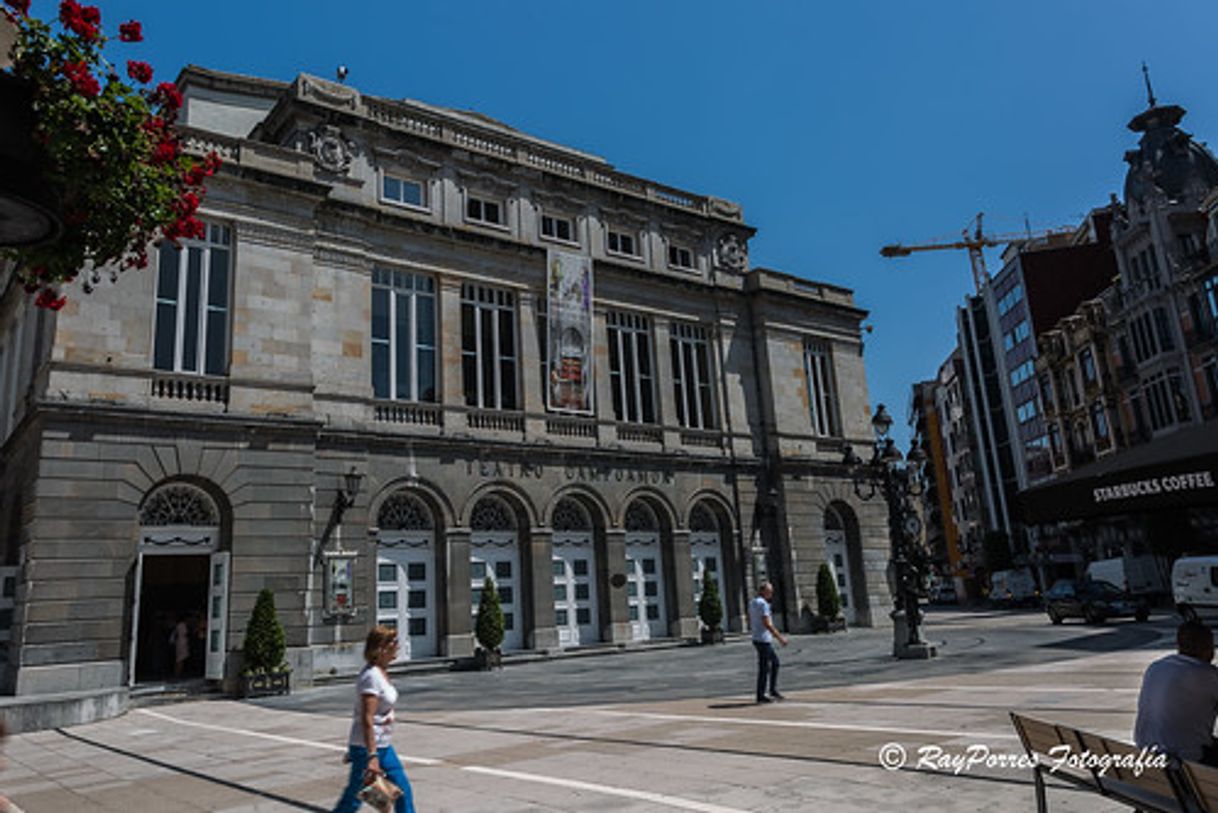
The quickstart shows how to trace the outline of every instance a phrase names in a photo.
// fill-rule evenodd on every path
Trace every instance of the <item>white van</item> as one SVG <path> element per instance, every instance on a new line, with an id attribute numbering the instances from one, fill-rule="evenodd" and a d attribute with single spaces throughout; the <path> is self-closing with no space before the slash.
<path id="1" fill-rule="evenodd" d="M 1164 582 L 1164 575 L 1161 571 L 1156 557 L 1150 554 L 1135 556 L 1123 556 L 1091 562 L 1087 567 L 1086 576 L 1093 581 L 1105 581 L 1135 595 L 1166 593 L 1168 589 Z"/>
<path id="2" fill-rule="evenodd" d="M 991 585 L 989 599 L 996 604 L 1010 606 L 1025 606 L 1038 605 L 1039 595 L 1034 577 L 1027 567 L 993 572 L 990 577 Z"/>
<path id="3" fill-rule="evenodd" d="M 1185 618 L 1200 617 L 1211 619 L 1218 619 L 1218 556 L 1181 557 L 1174 564 L 1172 571 L 1173 600 L 1179 613 Z"/>

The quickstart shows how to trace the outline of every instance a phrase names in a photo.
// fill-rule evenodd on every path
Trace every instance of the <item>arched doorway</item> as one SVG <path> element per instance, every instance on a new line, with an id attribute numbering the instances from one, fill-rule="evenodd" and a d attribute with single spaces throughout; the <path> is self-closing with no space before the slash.
<path id="1" fill-rule="evenodd" d="M 690 514 L 689 523 L 695 610 L 699 607 L 706 573 L 710 573 L 716 581 L 721 603 L 725 609 L 725 618 L 727 597 L 724 578 L 724 561 L 721 530 L 714 511 L 701 502 L 693 506 Z"/>
<path id="2" fill-rule="evenodd" d="M 220 681 L 224 676 L 227 637 L 230 552 L 220 550 L 222 540 L 220 511 L 214 500 L 201 488 L 181 482 L 161 486 L 147 497 L 139 513 L 139 533 L 132 582 L 132 606 L 128 679 L 129 685 L 173 679 L 203 678 Z"/>
<path id="3" fill-rule="evenodd" d="M 627 509 L 625 517 L 625 541 L 628 611 L 633 640 L 645 640 L 667 636 L 665 596 L 660 538 L 660 524 L 654 510 L 642 500 L 634 500 Z"/>
<path id="4" fill-rule="evenodd" d="M 560 500 L 555 507 L 551 518 L 552 536 L 552 564 L 555 610 L 555 624 L 558 632 L 560 646 L 565 647 L 596 642 L 599 637 L 596 588 L 597 580 L 592 520 L 587 510 L 578 500 L 569 497 Z"/>
<path id="5" fill-rule="evenodd" d="M 504 618 L 505 631 L 502 650 L 520 649 L 523 641 L 520 604 L 517 600 L 521 585 L 520 577 L 518 524 L 516 515 L 508 503 L 498 496 L 489 495 L 480 499 L 475 505 L 470 516 L 470 549 L 471 611 L 475 621 L 485 577 L 489 576 L 497 589 Z"/>
<path id="6" fill-rule="evenodd" d="M 843 617 L 849 625 L 858 622 L 857 604 L 852 585 L 853 568 L 849 548 L 845 523 L 836 509 L 831 506 L 825 509 L 824 520 L 825 560 L 829 565 L 841 599 Z"/>
<path id="7" fill-rule="evenodd" d="M 397 491 L 385 500 L 377 513 L 377 598 L 376 605 L 377 623 L 399 630 L 399 661 L 435 656 L 437 652 L 435 550 L 435 526 L 433 513 L 419 497 L 406 491 Z"/>

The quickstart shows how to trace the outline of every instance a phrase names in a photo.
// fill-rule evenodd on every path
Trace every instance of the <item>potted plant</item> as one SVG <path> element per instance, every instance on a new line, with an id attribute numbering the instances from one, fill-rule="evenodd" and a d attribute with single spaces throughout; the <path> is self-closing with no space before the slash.
<path id="1" fill-rule="evenodd" d="M 286 694 L 290 689 L 290 669 L 284 660 L 286 641 L 284 630 L 276 614 L 273 591 L 265 587 L 259 594 L 243 642 L 243 668 L 241 674 L 241 692 L 243 697 L 254 697 L 275 694 Z"/>
<path id="2" fill-rule="evenodd" d="M 698 604 L 699 617 L 703 626 L 701 632 L 702 643 L 707 644 L 724 641 L 722 626 L 723 608 L 719 593 L 717 578 L 710 571 L 706 571 L 703 576 L 701 596 Z"/>
<path id="3" fill-rule="evenodd" d="M 846 627 L 845 620 L 840 618 L 841 602 L 833 572 L 828 563 L 822 563 L 818 571 L 817 582 L 817 616 L 813 620 L 813 631 L 824 632 L 843 631 Z"/>
<path id="4" fill-rule="evenodd" d="M 487 575 L 484 580 L 480 596 L 475 627 L 475 634 L 478 646 L 475 652 L 475 665 L 483 669 L 501 667 L 501 653 L 500 649 L 505 633 L 505 622 L 496 586 L 491 576 Z"/>
<path id="5" fill-rule="evenodd" d="M 6 241 L 0 255 L 16 261 L 15 276 L 40 307 L 58 310 L 67 302 L 62 287 L 85 272 L 82 288 L 87 294 L 100 280 L 104 269 L 113 280 L 121 270 L 147 267 L 149 246 L 154 240 L 201 236 L 204 226 L 196 217 L 206 180 L 220 165 L 214 153 L 201 161 L 184 155 L 175 122 L 182 98 L 173 82 L 153 83 L 153 69 L 148 63 L 132 59 L 125 62 L 125 79 L 102 52 L 109 39 L 104 33 L 100 9 L 70 0 L 61 1 L 55 25 L 29 15 L 30 0 L 4 0 L 3 22 L 11 27 L 7 67 L 0 71 L 0 95 L 5 113 L 0 124 L 0 198 L 27 201 L 31 184 L 43 201 L 34 208 L 49 209 L 49 199 L 59 202 L 48 215 L 61 226 L 33 245 L 16 234 Z M 118 25 L 121 48 L 143 40 L 142 24 L 132 20 Z M 11 152 L 19 156 L 23 177 L 15 177 Z"/>

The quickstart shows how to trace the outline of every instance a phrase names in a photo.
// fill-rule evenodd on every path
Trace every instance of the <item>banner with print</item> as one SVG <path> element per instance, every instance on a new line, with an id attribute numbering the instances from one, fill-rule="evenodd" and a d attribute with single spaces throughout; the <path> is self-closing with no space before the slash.
<path id="1" fill-rule="evenodd" d="M 591 413 L 593 409 L 592 396 L 592 260 L 583 255 L 551 249 L 548 254 L 547 337 L 547 404 L 550 409 L 570 412 Z"/>

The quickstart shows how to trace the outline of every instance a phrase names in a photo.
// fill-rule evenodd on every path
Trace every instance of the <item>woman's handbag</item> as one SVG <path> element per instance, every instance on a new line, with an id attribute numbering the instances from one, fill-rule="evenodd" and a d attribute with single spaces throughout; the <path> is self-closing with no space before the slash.
<path id="1" fill-rule="evenodd" d="M 358 799 L 382 813 L 388 813 L 392 810 L 397 799 L 402 796 L 403 792 L 397 785 L 381 773 L 369 771 L 364 775 L 364 785 L 357 795 Z"/>

